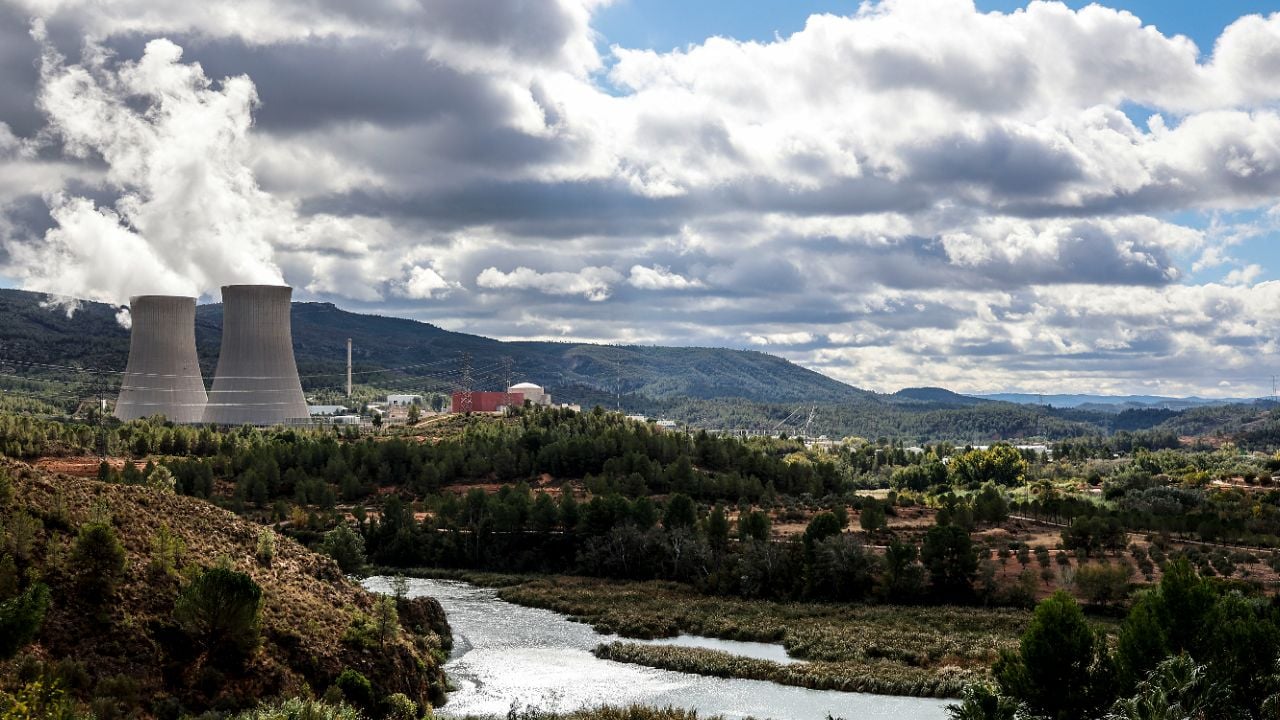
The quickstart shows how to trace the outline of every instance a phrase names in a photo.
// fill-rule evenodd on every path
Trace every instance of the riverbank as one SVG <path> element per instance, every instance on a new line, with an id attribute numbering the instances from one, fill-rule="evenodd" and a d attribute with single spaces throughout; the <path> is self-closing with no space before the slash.
<path id="1" fill-rule="evenodd" d="M 945 720 L 945 699 L 814 689 L 761 680 L 683 672 L 603 659 L 591 653 L 599 644 L 615 639 L 597 633 L 590 625 L 573 621 L 552 610 L 518 605 L 501 599 L 496 589 L 459 580 L 409 579 L 402 584 L 409 598 L 429 596 L 441 603 L 454 633 L 454 650 L 444 667 L 451 685 L 448 702 L 433 712 L 440 718 L 486 718 L 507 716 L 512 707 L 533 708 L 545 713 L 570 713 L 608 703 L 620 707 L 678 708 L 699 713 L 697 717 L 770 718 L 777 720 L 805 720 L 828 717 L 868 720 Z M 785 663 L 780 646 L 759 647 L 734 641 L 686 636 L 683 641 L 692 644 L 702 641 L 740 657 L 760 657 Z M 375 576 L 364 581 L 366 589 L 387 593 L 395 579 Z"/>
<path id="2" fill-rule="evenodd" d="M 606 651 L 610 659 L 710 676 L 765 680 L 815 689 L 833 689 L 915 697 L 956 697 L 968 683 L 990 679 L 990 668 L 1003 648 L 1014 649 L 1031 613 L 1013 609 L 768 602 L 705 595 L 688 586 L 667 582 L 628 582 L 569 576 L 522 576 L 450 571 L 416 570 L 416 576 L 456 579 L 494 588 L 501 599 L 520 605 L 555 611 L 603 632 L 630 638 L 646 639 L 689 634 L 733 640 L 781 643 L 791 657 L 809 662 L 790 666 L 740 658 L 714 651 L 633 644 Z"/>
<path id="3" fill-rule="evenodd" d="M 533 707 L 521 708 L 514 708 L 504 716 L 505 720 L 724 720 L 722 716 L 707 717 L 696 712 L 674 708 L 656 708 L 638 705 L 630 706 L 606 706 L 563 713 L 549 713 Z"/>

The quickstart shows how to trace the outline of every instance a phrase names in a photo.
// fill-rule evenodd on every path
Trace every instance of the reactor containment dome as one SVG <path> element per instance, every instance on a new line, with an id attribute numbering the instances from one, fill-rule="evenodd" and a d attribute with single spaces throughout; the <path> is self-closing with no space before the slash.
<path id="1" fill-rule="evenodd" d="M 163 415 L 171 421 L 182 423 L 200 423 L 205 412 L 207 397 L 197 356 L 194 329 L 196 302 L 195 297 L 144 295 L 130 298 L 131 332 L 130 353 L 114 412 L 115 416 L 123 420 L 132 420 L 154 415 Z"/>
<path id="2" fill-rule="evenodd" d="M 291 288 L 284 286 L 250 285 L 222 286 L 223 316 L 221 348 L 209 401 L 203 418 L 205 422 L 223 425 L 272 425 L 309 418 L 308 408 L 302 390 L 293 352 L 291 333 Z"/>

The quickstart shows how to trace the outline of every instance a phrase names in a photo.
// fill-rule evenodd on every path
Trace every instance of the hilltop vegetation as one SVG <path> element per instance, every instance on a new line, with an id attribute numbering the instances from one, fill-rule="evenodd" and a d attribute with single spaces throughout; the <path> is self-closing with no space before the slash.
<path id="1" fill-rule="evenodd" d="M 112 484 L 44 473 L 0 460 L 0 710 L 20 701 L 46 703 L 50 717 L 94 716 L 98 720 L 133 717 L 171 718 L 215 709 L 224 712 L 255 706 L 263 698 L 315 693 L 375 710 L 397 693 L 423 706 L 443 702 L 445 684 L 440 666 L 450 641 L 442 611 L 433 600 L 376 599 L 342 576 L 334 561 L 310 552 L 293 541 L 204 502 L 174 494 L 166 471 L 152 474 L 148 485 Z M 366 678 L 371 693 L 358 699 L 349 692 L 355 678 Z"/>

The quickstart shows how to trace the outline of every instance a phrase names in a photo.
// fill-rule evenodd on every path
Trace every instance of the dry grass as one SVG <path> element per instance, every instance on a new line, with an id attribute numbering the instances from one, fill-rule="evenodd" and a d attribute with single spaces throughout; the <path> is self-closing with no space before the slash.
<path id="1" fill-rule="evenodd" d="M 442 637 L 404 633 L 376 657 L 340 642 L 356 611 L 370 611 L 373 597 L 354 582 L 343 577 L 333 561 L 279 535 L 270 568 L 259 564 L 254 558 L 260 526 L 198 499 L 159 492 L 146 487 L 108 484 L 11 464 L 17 509 L 41 519 L 37 564 L 55 590 L 54 601 L 34 652 L 49 659 L 70 658 L 82 663 L 98 676 L 125 675 L 138 679 L 145 694 L 159 696 L 166 684 L 197 684 L 200 661 L 186 668 L 174 668 L 166 659 L 165 634 L 170 633 L 173 602 L 187 576 L 196 569 L 224 562 L 252 577 L 263 589 L 262 645 L 239 678 L 229 676 L 221 694 L 242 698 L 323 690 L 343 668 L 352 667 L 381 680 L 388 689 L 426 700 L 444 681 L 437 662 Z M 99 606 L 74 592 L 76 574 L 64 549 L 61 556 L 50 548 L 68 548 L 78 527 L 106 511 L 127 553 L 127 572 L 114 597 Z M 185 545 L 181 568 L 169 573 L 151 568 L 153 538 L 165 527 Z"/>

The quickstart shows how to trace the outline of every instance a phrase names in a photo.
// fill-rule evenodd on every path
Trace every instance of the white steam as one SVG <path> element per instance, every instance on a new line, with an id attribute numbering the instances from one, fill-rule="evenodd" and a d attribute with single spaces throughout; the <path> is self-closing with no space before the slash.
<path id="1" fill-rule="evenodd" d="M 198 64 L 181 64 L 182 49 L 166 39 L 149 41 L 139 62 L 117 62 L 106 52 L 89 45 L 81 64 L 70 65 L 46 43 L 42 59 L 39 105 L 49 118 L 48 134 L 60 139 L 69 155 L 105 161 L 104 187 L 120 194 L 113 207 L 96 206 L 92 200 L 62 192 L 45 197 L 55 224 L 37 243 L 10 245 L 11 266 L 7 270 L 27 289 L 122 304 L 135 294 L 203 295 L 230 283 L 283 283 L 282 275 L 273 257 L 273 246 L 287 245 L 298 230 L 296 209 L 261 190 L 249 168 L 251 113 L 258 99 L 252 81 L 243 75 L 212 84 Z M 43 30 L 37 23 L 32 35 L 44 42 Z"/>

